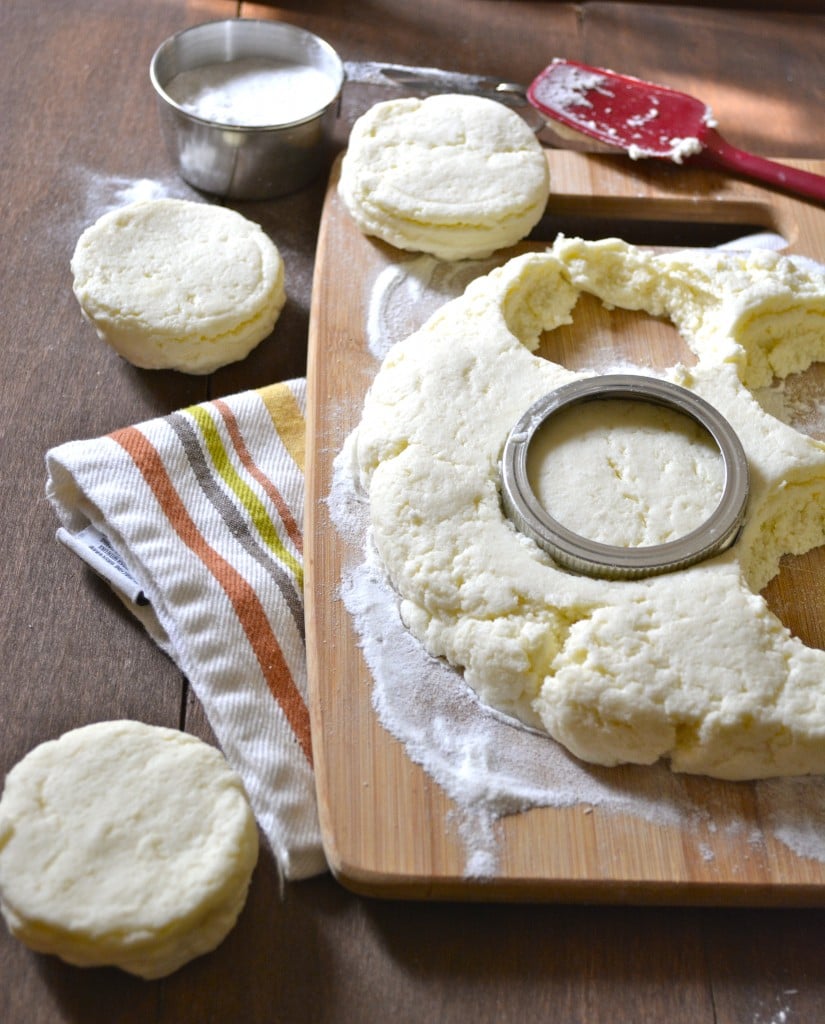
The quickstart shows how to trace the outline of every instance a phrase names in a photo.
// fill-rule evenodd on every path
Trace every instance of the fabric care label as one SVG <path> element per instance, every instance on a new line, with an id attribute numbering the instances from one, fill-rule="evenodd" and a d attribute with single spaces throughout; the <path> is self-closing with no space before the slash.
<path id="1" fill-rule="evenodd" d="M 57 538 L 84 561 L 98 574 L 135 604 L 142 605 L 149 604 L 140 584 L 131 573 L 118 551 L 113 547 L 108 538 L 93 526 L 89 525 L 77 533 L 72 533 L 61 526 L 57 531 Z"/>

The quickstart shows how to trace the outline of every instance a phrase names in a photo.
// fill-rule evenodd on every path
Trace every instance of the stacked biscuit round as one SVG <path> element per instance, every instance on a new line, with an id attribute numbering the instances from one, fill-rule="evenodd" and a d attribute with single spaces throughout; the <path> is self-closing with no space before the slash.
<path id="1" fill-rule="evenodd" d="M 80 235 L 71 262 L 74 291 L 82 310 L 102 339 L 135 366 L 151 369 L 171 369 L 203 375 L 242 358 L 271 333 L 285 302 L 284 265 L 279 251 L 261 227 L 232 210 L 209 204 L 177 199 L 160 199 L 137 202 L 103 215 Z"/>
<path id="2" fill-rule="evenodd" d="M 421 98 L 408 98 L 379 102 L 355 122 L 341 169 L 339 193 L 361 231 L 401 249 L 428 253 L 445 260 L 483 258 L 526 237 L 542 216 L 549 193 L 549 173 L 546 158 L 533 132 L 519 115 L 499 102 L 475 96 L 447 94 Z"/>
<path id="3" fill-rule="evenodd" d="M 258 853 L 258 830 L 240 779 L 215 748 L 186 733 L 132 721 L 112 721 L 82 727 L 35 748 L 8 773 L 0 805 L 0 908 L 11 932 L 31 949 L 56 955 L 78 966 L 112 965 L 145 978 L 160 978 L 219 945 L 233 926 L 243 906 Z"/>

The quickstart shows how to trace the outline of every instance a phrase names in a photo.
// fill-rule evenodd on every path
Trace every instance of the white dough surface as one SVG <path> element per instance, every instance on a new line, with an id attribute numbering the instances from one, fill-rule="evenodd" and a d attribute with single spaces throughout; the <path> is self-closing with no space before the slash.
<path id="1" fill-rule="evenodd" d="M 234 925 L 244 903 L 258 853 L 258 829 L 241 782 L 218 750 L 187 733 L 126 720 L 98 723 L 73 730 L 34 748 L 8 773 L 0 803 L 0 908 L 11 932 L 33 950 L 56 955 L 77 966 L 111 965 L 146 978 L 162 977 L 218 946 Z"/>
<path id="2" fill-rule="evenodd" d="M 721 453 L 710 435 L 692 419 L 674 410 L 649 403 L 608 400 L 592 401 L 561 411 L 538 430 L 527 454 L 528 481 L 539 502 L 556 520 L 580 535 L 596 542 L 625 547 L 639 547 L 672 542 L 703 525 L 722 498 L 725 471 Z"/>
<path id="3" fill-rule="evenodd" d="M 422 328 L 390 349 L 367 396 L 360 424 L 346 448 L 369 504 L 372 541 L 399 599 L 402 621 L 428 652 L 460 669 L 481 700 L 552 736 L 578 758 L 598 765 L 668 761 L 674 770 L 737 780 L 825 772 L 825 653 L 804 646 L 771 612 L 759 592 L 776 573 L 782 553 L 801 553 L 825 541 L 825 446 L 766 413 L 751 392 L 825 357 L 825 273 L 815 265 L 769 252 L 681 252 L 657 255 L 612 238 L 594 243 L 560 237 L 549 251 L 520 256 L 470 285 L 462 296 L 439 309 Z M 498 464 L 507 433 L 528 407 L 549 391 L 584 375 L 533 355 L 542 333 L 571 322 L 581 292 L 597 295 L 607 306 L 641 310 L 672 321 L 696 356 L 696 366 L 674 365 L 664 376 L 714 404 L 737 432 L 749 459 L 751 490 L 745 525 L 735 545 L 723 554 L 678 572 L 632 581 L 595 579 L 564 571 L 509 522 L 501 507 Z"/>
<path id="4" fill-rule="evenodd" d="M 241 359 L 271 333 L 286 300 L 284 264 L 279 251 L 261 227 L 235 211 L 210 204 L 171 198 L 142 200 L 104 214 L 80 235 L 71 262 L 74 293 L 86 318 L 91 322 L 100 338 L 131 363 L 145 369 L 171 369 L 193 374 L 206 374 Z"/>
<path id="5" fill-rule="evenodd" d="M 445 94 L 428 97 L 395 99 L 377 103 L 354 123 L 342 165 L 338 192 L 361 230 L 400 249 L 427 253 L 446 260 L 481 258 L 521 240 L 534 228 L 545 210 L 550 187 L 548 165 L 540 143 L 521 117 L 499 102 L 475 96 Z"/>

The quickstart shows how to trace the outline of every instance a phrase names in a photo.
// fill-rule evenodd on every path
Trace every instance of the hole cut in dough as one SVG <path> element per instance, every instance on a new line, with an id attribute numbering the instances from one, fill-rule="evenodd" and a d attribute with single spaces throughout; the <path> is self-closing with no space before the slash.
<path id="1" fill-rule="evenodd" d="M 697 358 L 672 323 L 661 317 L 653 317 L 644 311 L 606 307 L 596 296 L 583 292 L 577 300 L 571 322 L 542 333 L 536 354 L 569 370 L 605 373 L 617 368 L 634 369 L 641 373 L 663 374 L 676 365 L 694 366 Z"/>

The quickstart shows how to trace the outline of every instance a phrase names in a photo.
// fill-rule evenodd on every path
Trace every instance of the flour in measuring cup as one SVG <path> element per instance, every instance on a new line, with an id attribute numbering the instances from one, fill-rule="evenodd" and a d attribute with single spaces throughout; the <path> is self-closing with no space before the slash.
<path id="1" fill-rule="evenodd" d="M 334 99 L 337 87 L 335 81 L 319 69 L 308 65 L 274 61 L 262 58 L 246 58 L 235 61 L 216 63 L 181 72 L 172 78 L 165 88 L 166 93 L 187 112 L 204 119 L 222 124 L 250 127 L 287 124 L 315 115 Z"/>

